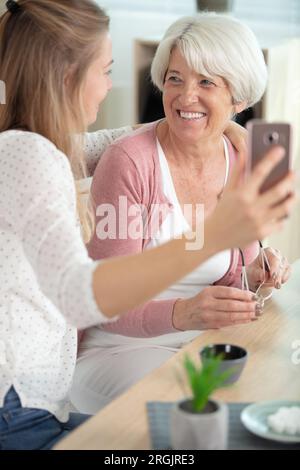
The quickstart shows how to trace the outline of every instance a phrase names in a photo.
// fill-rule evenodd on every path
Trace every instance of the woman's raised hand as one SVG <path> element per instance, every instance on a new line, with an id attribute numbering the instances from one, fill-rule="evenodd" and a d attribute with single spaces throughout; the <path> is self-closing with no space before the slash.
<path id="1" fill-rule="evenodd" d="M 272 170 L 284 156 L 284 150 L 280 147 L 273 147 L 255 167 L 251 175 L 245 181 L 244 174 L 245 163 L 242 158 L 236 165 L 221 199 L 212 215 L 205 220 L 204 232 L 205 236 L 204 245 L 210 244 L 220 245 L 219 236 L 222 232 L 222 244 L 221 249 L 227 249 L 233 246 L 242 248 L 257 239 L 263 239 L 272 233 L 281 229 L 285 219 L 289 216 L 296 199 L 294 189 L 295 175 L 291 172 L 281 181 L 267 191 L 261 194 L 260 189 L 266 178 Z"/>

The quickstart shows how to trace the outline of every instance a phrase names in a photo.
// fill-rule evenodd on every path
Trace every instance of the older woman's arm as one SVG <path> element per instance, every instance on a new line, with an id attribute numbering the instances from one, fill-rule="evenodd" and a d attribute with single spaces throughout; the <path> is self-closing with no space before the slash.
<path id="1" fill-rule="evenodd" d="M 94 260 L 111 258 L 117 256 L 141 253 L 143 249 L 143 230 L 144 226 L 143 215 L 139 208 L 142 201 L 143 186 L 147 183 L 142 181 L 133 161 L 118 145 L 112 145 L 107 150 L 99 163 L 95 173 L 91 189 L 93 210 L 96 214 L 96 232 L 87 247 L 89 254 Z M 151 337 L 175 331 L 172 321 L 173 308 L 177 298 L 169 300 L 150 301 L 145 304 L 126 313 L 115 322 L 106 325 L 105 330 L 119 334 L 136 337 Z M 127 229 L 129 225 L 136 230 L 141 229 L 140 233 L 133 237 L 127 236 Z M 131 206 L 137 209 L 133 216 L 128 215 L 128 210 Z"/>

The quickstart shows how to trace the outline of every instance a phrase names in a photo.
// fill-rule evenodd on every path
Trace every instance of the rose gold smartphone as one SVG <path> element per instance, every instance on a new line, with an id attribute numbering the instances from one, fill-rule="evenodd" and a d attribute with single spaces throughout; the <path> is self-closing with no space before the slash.
<path id="1" fill-rule="evenodd" d="M 277 145 L 279 145 L 285 148 L 285 156 L 272 171 L 266 179 L 261 188 L 261 192 L 264 192 L 273 186 L 286 176 L 290 169 L 291 165 L 291 125 L 286 123 L 268 123 L 262 120 L 256 119 L 247 122 L 247 129 L 249 132 L 249 146 L 248 175 L 269 149 Z"/>

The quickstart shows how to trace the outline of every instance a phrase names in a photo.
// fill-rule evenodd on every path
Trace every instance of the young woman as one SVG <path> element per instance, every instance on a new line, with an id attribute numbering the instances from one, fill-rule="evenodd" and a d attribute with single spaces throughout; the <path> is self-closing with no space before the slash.
<path id="1" fill-rule="evenodd" d="M 67 398 L 76 361 L 76 329 L 110 321 L 117 315 L 142 304 L 191 271 L 213 254 L 235 246 L 244 246 L 255 239 L 264 237 L 281 226 L 283 217 L 290 213 L 293 195 L 286 202 L 274 205 L 293 189 L 291 175 L 267 193 L 260 195 L 259 189 L 264 179 L 282 156 L 282 150 L 274 150 L 258 167 L 246 184 L 241 185 L 242 162 L 238 165 L 217 208 L 207 220 L 204 227 L 205 243 L 202 249 L 192 251 L 186 250 L 187 235 L 141 254 L 102 262 L 93 262 L 88 256 L 81 234 L 77 213 L 84 228 L 88 227 L 88 218 L 77 203 L 74 179 L 82 175 L 86 163 L 79 135 L 95 120 L 98 108 L 111 86 L 109 75 L 112 61 L 110 39 L 108 33 L 109 19 L 97 5 L 89 0 L 8 0 L 6 13 L 0 18 L 0 79 L 6 84 L 6 104 L 0 106 L 0 266 L 0 449 L 47 449 L 87 417 L 74 414 L 69 418 Z M 98 134 L 88 140 L 86 148 L 93 158 L 107 136 Z M 250 293 L 243 292 L 240 298 L 254 310 L 256 304 Z"/>

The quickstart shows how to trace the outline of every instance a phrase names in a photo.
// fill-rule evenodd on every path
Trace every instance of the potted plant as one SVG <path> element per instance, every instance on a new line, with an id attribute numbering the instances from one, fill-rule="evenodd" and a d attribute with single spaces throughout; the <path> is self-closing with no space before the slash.
<path id="1" fill-rule="evenodd" d="M 171 422 L 171 438 L 172 448 L 177 450 L 200 449 L 206 450 L 210 449 L 219 450 L 227 448 L 228 430 L 228 410 L 226 405 L 211 399 L 211 395 L 217 388 L 221 387 L 232 373 L 232 369 L 220 373 L 219 368 L 222 359 L 222 355 L 210 357 L 210 360 L 205 362 L 202 367 L 197 367 L 191 359 L 187 356 L 185 357 L 184 366 L 192 396 L 176 403 L 172 411 Z"/>

